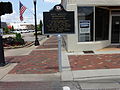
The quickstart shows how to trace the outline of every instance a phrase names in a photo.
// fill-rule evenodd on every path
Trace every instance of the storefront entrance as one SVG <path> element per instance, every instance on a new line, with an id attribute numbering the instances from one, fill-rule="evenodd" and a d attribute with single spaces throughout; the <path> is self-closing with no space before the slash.
<path id="1" fill-rule="evenodd" d="M 120 43 L 120 16 L 112 16 L 112 25 L 111 38 L 111 42 L 112 44 L 116 44 Z"/>

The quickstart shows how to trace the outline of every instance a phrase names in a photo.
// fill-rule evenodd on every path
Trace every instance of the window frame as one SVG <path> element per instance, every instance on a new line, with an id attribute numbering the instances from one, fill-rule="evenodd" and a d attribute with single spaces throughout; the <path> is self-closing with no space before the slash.
<path id="1" fill-rule="evenodd" d="M 78 42 L 81 43 L 85 43 L 88 42 L 86 43 L 90 42 L 94 42 L 95 37 L 94 39 L 95 31 L 95 6 L 77 6 L 77 12 L 78 24 Z M 80 33 L 79 28 L 79 20 L 80 22 L 79 18 L 79 14 L 78 9 L 80 7 L 92 7 L 93 9 L 93 18 L 92 16 L 93 20 L 93 27 L 92 25 L 93 30 L 92 34 L 93 36 L 93 40 L 91 41 L 86 41 L 82 42 L 84 41 L 81 42 L 79 39 L 80 35 L 79 37 Z M 90 37 L 91 39 L 91 35 L 90 33 Z"/>
<path id="2" fill-rule="evenodd" d="M 95 9 L 96 10 L 95 8 L 97 7 L 101 7 L 102 9 L 102 6 L 77 6 L 77 12 L 78 26 L 78 43 L 87 43 L 91 42 L 89 43 L 93 42 L 103 41 L 108 41 L 109 39 L 110 34 L 109 36 L 110 30 L 110 26 L 109 26 L 108 31 L 108 40 L 99 40 L 97 41 L 96 38 L 96 33 L 95 35 L 96 31 L 96 27 L 95 29 L 96 24 L 95 20 L 97 19 L 95 19 L 96 15 Z M 93 20 L 94 18 L 93 23 L 93 41 L 85 41 L 83 42 L 79 41 L 79 36 L 80 38 L 79 34 L 80 36 L 79 31 L 80 33 L 79 28 L 79 20 L 80 22 L 79 18 L 79 14 L 78 9 L 80 7 L 93 7 Z M 109 20 L 109 25 L 110 25 L 110 19 Z M 110 14 L 109 17 L 110 18 Z"/>

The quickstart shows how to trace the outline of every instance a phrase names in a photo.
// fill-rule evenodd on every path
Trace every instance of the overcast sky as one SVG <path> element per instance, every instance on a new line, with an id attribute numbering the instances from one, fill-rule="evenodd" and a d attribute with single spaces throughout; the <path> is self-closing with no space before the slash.
<path id="1" fill-rule="evenodd" d="M 0 2 L 8 2 L 8 1 L 12 3 L 13 9 L 13 13 L 12 14 L 8 14 L 2 15 L 1 20 L 2 18 L 2 22 L 21 22 L 20 20 L 19 17 L 19 1 L 21 1 L 22 4 L 27 7 L 27 8 L 23 15 L 24 20 L 22 22 L 33 23 L 34 23 L 34 14 L 33 16 L 34 11 L 34 7 L 33 0 L 4 0 L 0 0 Z M 54 5 L 59 4 L 60 4 L 61 0 L 36 0 L 37 2 L 37 20 L 38 18 L 37 22 L 38 24 L 41 19 L 42 21 L 43 16 L 43 12 L 49 11 L 50 9 L 54 7 Z"/>

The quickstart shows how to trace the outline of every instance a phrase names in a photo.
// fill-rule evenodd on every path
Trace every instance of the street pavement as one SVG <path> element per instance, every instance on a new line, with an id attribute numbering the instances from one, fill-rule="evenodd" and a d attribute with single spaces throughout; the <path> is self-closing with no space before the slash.
<path id="1" fill-rule="evenodd" d="M 51 82 L 47 81 L 49 82 L 0 82 L 0 90 L 82 90 L 78 82 L 61 82 L 59 81 Z M 115 90 L 114 88 L 113 90 Z"/>
<path id="2" fill-rule="evenodd" d="M 59 82 L 9 82 L 5 83 L 7 82 L 3 82 L 1 83 L 0 81 L 0 90 L 63 90 L 61 86 L 61 83 Z"/>
<path id="3" fill-rule="evenodd" d="M 13 51 L 12 50 L 8 51 L 6 51 L 5 50 L 6 60 L 10 65 L 4 67 L 0 67 L 0 90 L 7 90 L 9 87 L 9 90 L 58 90 L 62 90 L 62 87 L 66 86 L 70 87 L 70 90 L 119 90 L 120 88 L 120 83 L 119 54 L 119 49 L 117 53 L 117 54 L 111 51 L 113 53 L 107 54 L 105 54 L 110 52 L 106 50 L 106 53 L 97 51 L 91 54 L 84 54 L 83 52 L 77 53 L 70 53 L 66 52 L 62 47 L 62 72 L 58 72 L 58 67 L 57 54 L 58 48 L 57 37 L 55 36 L 50 37 L 50 38 L 40 41 L 40 46 L 34 46 Z M 44 89 L 40 88 L 43 86 Z M 59 86 L 56 88 L 57 84 Z M 47 87 L 52 87 L 48 89 Z M 8 52 L 9 52 L 9 55 L 7 54 Z M 33 87 L 32 85 L 28 84 L 33 84 Z M 4 86 L 8 85 L 8 87 Z M 22 89 L 19 85 L 21 85 Z M 31 89 L 28 88 L 31 87 Z M 94 54 L 97 53 L 99 54 Z"/>
<path id="4" fill-rule="evenodd" d="M 120 90 L 119 88 L 117 88 L 114 84 L 114 87 L 112 87 L 114 83 L 81 83 L 77 81 L 73 82 L 75 81 L 69 82 L 62 82 L 58 81 L 50 82 L 52 81 L 43 82 L 34 81 L 30 82 L 0 82 L 0 90 Z M 104 88 L 107 86 L 109 86 L 108 88 Z M 90 87 L 94 87 L 95 88 L 90 88 Z M 96 88 L 96 87 L 100 87 L 101 88 Z M 86 87 L 88 88 L 85 88 Z"/>
<path id="5" fill-rule="evenodd" d="M 31 32 L 27 33 L 21 33 L 22 38 L 26 41 L 31 42 L 35 41 L 35 37 L 34 32 Z M 12 34 L 8 35 L 3 35 L 3 38 L 11 37 L 15 37 L 15 34 Z M 37 35 L 39 41 L 40 41 L 46 37 L 43 35 Z"/>
<path id="6" fill-rule="evenodd" d="M 33 32 L 29 32 L 31 33 L 23 33 L 22 36 L 25 41 L 31 42 L 35 41 L 35 36 Z M 40 41 L 46 37 L 47 36 L 41 35 L 37 35 L 38 40 Z"/>

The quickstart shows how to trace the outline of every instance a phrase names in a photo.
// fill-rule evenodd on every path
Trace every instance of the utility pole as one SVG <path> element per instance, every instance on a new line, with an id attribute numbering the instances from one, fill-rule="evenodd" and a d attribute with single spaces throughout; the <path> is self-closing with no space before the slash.
<path id="1" fill-rule="evenodd" d="M 13 12 L 12 8 L 12 4 L 9 2 L 0 2 L 0 29 L 2 32 L 1 23 L 1 16 L 7 14 L 9 14 Z M 2 33 L 0 33 L 0 66 L 5 66 L 6 64 L 4 56 L 4 51 L 3 44 Z"/>
<path id="2" fill-rule="evenodd" d="M 5 64 L 4 52 L 3 43 L 2 35 L 0 35 L 0 66 L 5 66 L 6 62 Z M 1 15 L 0 17 L 0 30 L 1 28 Z"/>

